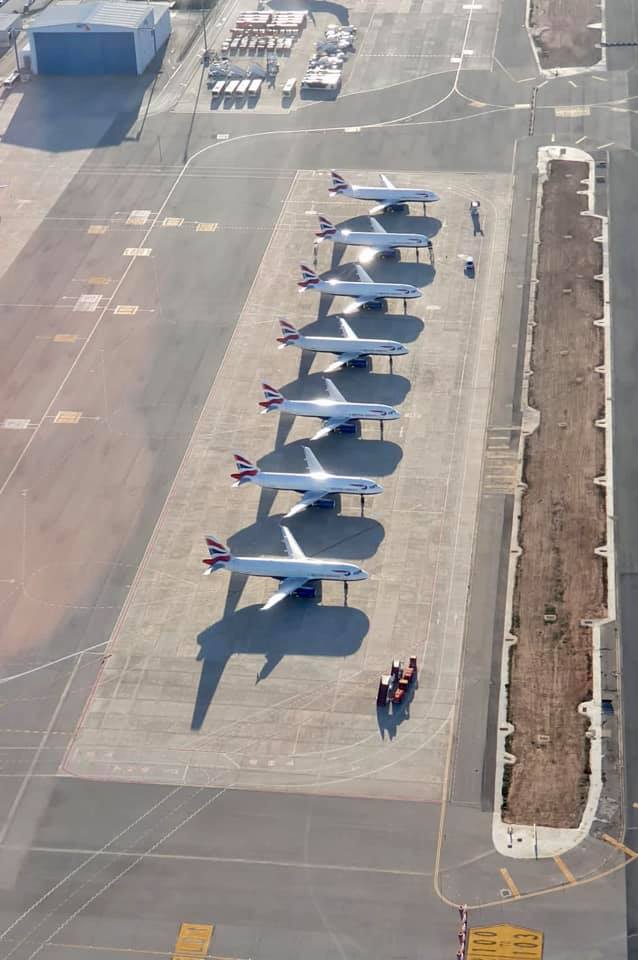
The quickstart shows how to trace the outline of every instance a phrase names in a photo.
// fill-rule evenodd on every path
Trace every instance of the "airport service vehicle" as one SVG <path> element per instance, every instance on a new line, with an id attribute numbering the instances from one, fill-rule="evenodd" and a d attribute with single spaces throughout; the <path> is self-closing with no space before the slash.
<path id="1" fill-rule="evenodd" d="M 260 95 L 262 84 L 263 86 L 263 78 L 258 77 L 251 80 L 248 91 L 248 96 L 252 98 L 256 98 Z"/>
<path id="2" fill-rule="evenodd" d="M 222 80 L 216 81 L 212 87 L 211 94 L 213 98 L 221 97 L 223 93 L 226 82 Z"/>
<path id="3" fill-rule="evenodd" d="M 330 191 L 330 196 L 344 196 L 364 200 L 374 200 L 379 202 L 368 212 L 372 214 L 380 213 L 394 207 L 401 206 L 414 202 L 423 203 L 424 214 L 427 203 L 431 203 L 439 200 L 439 196 L 434 192 L 424 189 L 396 188 L 384 174 L 379 174 L 380 179 L 383 186 L 379 187 L 351 185 L 338 173 L 332 169 L 331 173 L 332 187 Z"/>
<path id="4" fill-rule="evenodd" d="M 336 228 L 324 215 L 319 215 L 319 230 L 315 236 L 321 240 L 328 239 L 335 243 L 365 247 L 372 257 L 378 254 L 394 254 L 400 247 L 416 249 L 418 259 L 418 249 L 431 246 L 431 242 L 427 236 L 419 234 L 399 233 L 388 232 L 374 217 L 369 217 L 373 232 L 364 232 L 354 231 L 347 228 Z"/>
<path id="5" fill-rule="evenodd" d="M 241 80 L 235 91 L 234 96 L 238 99 L 244 98 L 248 93 L 251 83 L 250 79 L 246 78 Z"/>
<path id="6" fill-rule="evenodd" d="M 239 86 L 240 80 L 236 79 L 228 81 L 225 91 L 225 97 L 234 97 Z"/>
<path id="7" fill-rule="evenodd" d="M 302 279 L 298 283 L 299 292 L 304 292 L 309 289 L 321 293 L 354 298 L 354 302 L 345 309 L 346 314 L 355 312 L 361 308 L 369 305 L 381 307 L 384 300 L 389 298 L 402 299 L 404 303 L 408 299 L 421 298 L 421 293 L 415 286 L 408 284 L 395 284 L 384 282 L 374 282 L 361 265 L 355 263 L 354 268 L 358 281 L 347 281 L 336 278 L 323 279 L 319 277 L 317 273 L 306 265 L 301 264 Z"/>
<path id="8" fill-rule="evenodd" d="M 255 464 L 238 454 L 234 454 L 236 472 L 230 475 L 235 481 L 232 487 L 238 487 L 250 482 L 262 488 L 277 490 L 289 490 L 302 494 L 302 498 L 289 510 L 284 519 L 292 517 L 315 505 L 334 507 L 333 494 L 352 494 L 360 497 L 362 508 L 365 496 L 383 493 L 383 487 L 371 479 L 365 477 L 334 475 L 326 472 L 310 448 L 304 445 L 303 450 L 308 470 L 306 473 L 283 473 L 262 471 Z"/>
<path id="9" fill-rule="evenodd" d="M 368 573 L 356 564 L 334 559 L 315 559 L 306 556 L 287 527 L 282 525 L 281 529 L 287 557 L 268 556 L 260 557 L 241 557 L 233 556 L 226 546 L 211 536 L 206 537 L 209 557 L 201 561 L 207 566 L 206 575 L 221 569 L 250 576 L 269 577 L 280 581 L 278 589 L 260 609 L 268 610 L 290 595 L 306 595 L 304 589 L 321 580 L 340 581 L 344 583 L 344 596 L 347 596 L 347 585 L 351 581 L 368 579 Z"/>
<path id="10" fill-rule="evenodd" d="M 337 360 L 328 366 L 324 372 L 329 373 L 339 370 L 344 366 L 361 360 L 365 363 L 367 357 L 376 355 L 389 357 L 392 370 L 392 360 L 394 356 L 406 355 L 408 351 L 404 345 L 396 341 L 390 340 L 359 338 L 341 316 L 339 320 L 343 337 L 307 336 L 299 333 L 296 327 L 286 319 L 278 319 L 283 336 L 277 338 L 281 349 L 293 345 L 303 350 L 318 353 L 332 353 L 337 355 Z"/>
<path id="11" fill-rule="evenodd" d="M 290 98 L 294 95 L 296 86 L 296 78 L 289 78 L 285 83 L 282 89 L 282 98 Z"/>
<path id="12" fill-rule="evenodd" d="M 381 433 L 383 433 L 383 423 L 388 420 L 394 420 L 400 418 L 400 413 L 390 405 L 372 403 L 348 402 L 330 379 L 324 379 L 328 396 L 311 400 L 288 400 L 278 391 L 266 383 L 262 383 L 265 400 L 259 402 L 263 413 L 277 411 L 294 415 L 318 418 L 324 421 L 324 426 L 310 439 L 317 440 L 327 436 L 333 431 L 352 428 L 353 421 L 368 420 L 377 420 L 380 424 Z"/>

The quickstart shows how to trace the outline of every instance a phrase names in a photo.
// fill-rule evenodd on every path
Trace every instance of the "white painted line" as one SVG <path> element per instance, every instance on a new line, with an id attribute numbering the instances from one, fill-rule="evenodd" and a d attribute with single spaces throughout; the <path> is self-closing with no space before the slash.
<path id="1" fill-rule="evenodd" d="M 574 142 L 577 144 L 579 144 L 581 143 L 587 139 L 587 136 L 583 136 Z"/>
<path id="2" fill-rule="evenodd" d="M 344 129 L 344 133 L 358 133 L 362 130 L 360 126 L 353 126 L 351 127 L 345 127 Z"/>
<path id="3" fill-rule="evenodd" d="M 215 138 L 219 141 L 225 141 L 229 139 L 230 135 L 227 133 L 218 133 Z"/>
<path id="4" fill-rule="evenodd" d="M 596 80 L 600 82 L 607 82 L 607 78 L 599 76 L 595 74 L 592 74 L 592 79 Z"/>
<path id="5" fill-rule="evenodd" d="M 470 3 L 466 4 L 463 4 L 462 7 L 463 10 L 479 10 L 483 9 L 483 5 L 475 3 Z"/>
<path id="6" fill-rule="evenodd" d="M 528 103 L 516 103 L 513 105 L 513 109 L 530 109 L 530 104 Z"/>
<path id="7" fill-rule="evenodd" d="M 84 294 L 79 297 L 73 308 L 73 312 L 94 312 L 99 307 L 102 297 L 100 294 Z"/>
<path id="8" fill-rule="evenodd" d="M 574 118 L 586 116 L 589 116 L 591 111 L 589 105 L 580 105 L 578 106 L 569 106 L 555 107 L 554 110 L 555 116 L 559 118 Z"/>
<path id="9" fill-rule="evenodd" d="M 8 418 L 3 421 L 2 426 L 3 429 L 17 430 L 26 429 L 30 426 L 30 419 L 22 419 Z"/>
<path id="10" fill-rule="evenodd" d="M 461 62 L 461 57 L 451 57 L 450 60 L 451 63 L 455 63 L 457 64 Z"/>
<path id="11" fill-rule="evenodd" d="M 578 86 L 579 85 L 572 80 L 568 80 L 568 82 L 572 87 L 577 88 Z"/>
<path id="12" fill-rule="evenodd" d="M 132 210 L 127 220 L 128 225 L 144 226 L 151 215 L 151 210 Z"/>
<path id="13" fill-rule="evenodd" d="M 129 257 L 149 257 L 152 251 L 152 248 L 145 248 L 141 247 L 139 248 L 132 247 L 128 248 L 125 248 L 122 255 Z"/>
<path id="14" fill-rule="evenodd" d="M 611 146 L 615 143 L 615 141 L 611 141 L 599 146 L 598 149 L 603 149 L 607 148 Z"/>
<path id="15" fill-rule="evenodd" d="M 462 56 L 471 56 L 475 53 L 473 49 L 463 49 L 462 54 Z"/>
<path id="16" fill-rule="evenodd" d="M 426 305 L 425 310 L 428 311 L 437 311 L 441 309 L 440 305 L 436 305 L 430 304 L 431 305 Z"/>

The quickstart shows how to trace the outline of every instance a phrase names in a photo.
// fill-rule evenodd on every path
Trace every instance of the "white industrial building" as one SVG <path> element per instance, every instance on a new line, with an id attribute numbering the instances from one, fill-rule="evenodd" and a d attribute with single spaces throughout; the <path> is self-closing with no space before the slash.
<path id="1" fill-rule="evenodd" d="M 125 0 L 88 0 L 88 2 L 53 4 L 32 19 L 27 29 L 32 72 L 42 74 L 73 75 L 120 74 L 141 74 L 169 37 L 171 28 L 168 3 L 129 2 Z"/>

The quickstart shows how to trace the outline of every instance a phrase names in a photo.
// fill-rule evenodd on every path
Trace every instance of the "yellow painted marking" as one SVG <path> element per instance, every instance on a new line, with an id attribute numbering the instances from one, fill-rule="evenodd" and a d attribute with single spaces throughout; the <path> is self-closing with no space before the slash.
<path id="1" fill-rule="evenodd" d="M 214 930 L 214 925 L 193 924 L 189 923 L 182 923 L 175 946 L 175 952 L 173 956 L 173 960 L 183 960 L 184 957 L 204 957 L 208 954 L 208 949 Z"/>
<path id="2" fill-rule="evenodd" d="M 163 222 L 163 227 L 181 227 L 184 222 L 184 218 L 166 217 Z"/>
<path id="3" fill-rule="evenodd" d="M 219 224 L 215 222 L 199 222 L 196 227 L 196 232 L 215 232 Z"/>
<path id="4" fill-rule="evenodd" d="M 607 834 L 603 834 L 602 839 L 609 844 L 622 852 L 626 855 L 633 858 L 638 857 L 638 853 L 617 839 Z"/>
<path id="5" fill-rule="evenodd" d="M 87 232 L 90 235 L 101 235 L 106 233 L 108 229 L 108 225 L 102 225 L 99 224 L 95 225 L 89 225 Z"/>
<path id="6" fill-rule="evenodd" d="M 139 309 L 137 305 L 119 305 L 115 307 L 114 313 L 117 315 L 132 315 L 136 314 Z"/>
<path id="7" fill-rule="evenodd" d="M 513 897 L 520 897 L 520 892 L 518 888 L 512 878 L 507 869 L 503 867 L 504 868 L 500 868 L 500 873 L 502 877 L 510 891 Z"/>
<path id="8" fill-rule="evenodd" d="M 90 285 L 105 285 L 111 282 L 111 278 L 104 276 L 93 276 L 88 278 L 86 282 Z"/>
<path id="9" fill-rule="evenodd" d="M 53 337 L 53 342 L 64 343 L 75 343 L 78 339 L 77 335 L 71 334 L 58 334 Z"/>
<path id="10" fill-rule="evenodd" d="M 77 424 L 80 420 L 82 416 L 82 413 L 78 411 L 67 411 L 61 410 L 56 415 L 54 419 L 54 423 L 59 424 Z"/>
<path id="11" fill-rule="evenodd" d="M 554 856 L 554 860 L 559 869 L 568 883 L 575 883 L 576 879 L 573 873 L 565 863 L 560 856 Z"/>
<path id="12" fill-rule="evenodd" d="M 543 948 L 543 935 L 541 931 L 518 927 L 508 924 L 496 924 L 490 927 L 472 927 L 469 932 L 466 954 L 467 960 L 524 960 L 542 960 Z"/>

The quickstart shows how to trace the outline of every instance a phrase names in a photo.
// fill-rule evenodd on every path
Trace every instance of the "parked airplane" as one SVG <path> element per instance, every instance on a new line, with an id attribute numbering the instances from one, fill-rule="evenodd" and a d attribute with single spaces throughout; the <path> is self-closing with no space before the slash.
<path id="1" fill-rule="evenodd" d="M 419 202 L 423 204 L 424 215 L 426 211 L 426 204 L 439 200 L 439 196 L 432 191 L 421 189 L 396 188 L 384 174 L 379 175 L 383 187 L 351 185 L 338 173 L 332 169 L 331 173 L 332 187 L 329 194 L 351 197 L 356 199 L 380 201 L 368 212 L 372 214 L 383 212 L 395 206 L 400 206 L 413 202 Z"/>
<path id="2" fill-rule="evenodd" d="M 336 296 L 353 297 L 355 302 L 347 307 L 344 312 L 348 314 L 355 312 L 366 305 L 373 304 L 380 306 L 386 298 L 403 299 L 404 314 L 407 310 L 407 299 L 421 298 L 421 293 L 415 286 L 407 284 L 394 284 L 383 282 L 375 282 L 358 263 L 354 267 L 359 281 L 347 281 L 336 278 L 331 278 L 327 280 L 321 279 L 315 271 L 301 263 L 302 279 L 297 283 L 300 292 L 310 289 Z"/>
<path id="3" fill-rule="evenodd" d="M 388 232 L 375 218 L 369 217 L 373 232 L 354 231 L 347 228 L 336 228 L 324 215 L 319 215 L 320 228 L 316 235 L 320 240 L 327 239 L 339 244 L 365 247 L 368 255 L 365 259 L 371 259 L 378 254 L 383 255 L 393 254 L 401 247 L 415 249 L 417 262 L 419 259 L 419 248 L 431 248 L 431 241 L 427 236 L 418 234 L 398 233 Z"/>
<path id="4" fill-rule="evenodd" d="M 338 359 L 326 368 L 325 373 L 334 372 L 346 365 L 373 355 L 388 356 L 392 372 L 393 356 L 405 355 L 409 352 L 404 345 L 396 341 L 390 340 L 359 338 L 343 318 L 338 317 L 344 337 L 331 337 L 307 336 L 300 333 L 293 324 L 284 319 L 279 319 L 283 336 L 277 338 L 280 345 L 279 350 L 292 345 L 311 352 L 336 354 Z"/>
<path id="5" fill-rule="evenodd" d="M 335 494 L 351 494 L 360 496 L 361 509 L 363 513 L 365 496 L 383 493 L 383 487 L 371 479 L 365 477 L 334 475 L 325 471 L 310 448 L 304 445 L 303 449 L 308 471 L 304 473 L 279 473 L 262 471 L 254 464 L 239 454 L 234 455 L 237 472 L 230 474 L 235 481 L 232 487 L 238 487 L 246 483 L 251 483 L 266 489 L 294 491 L 303 494 L 302 498 L 289 510 L 284 519 L 297 515 L 325 498 L 329 499 Z"/>
<path id="6" fill-rule="evenodd" d="M 318 440 L 356 420 L 379 420 L 381 436 L 383 433 L 383 422 L 400 418 L 400 413 L 392 407 L 384 404 L 348 402 L 331 380 L 326 378 L 325 381 L 328 397 L 311 400 L 290 400 L 266 383 L 261 384 L 266 399 L 260 402 L 264 413 L 276 410 L 298 416 L 314 417 L 324 420 L 324 426 L 310 439 Z"/>
<path id="7" fill-rule="evenodd" d="M 269 577 L 280 581 L 279 588 L 260 609 L 268 610 L 288 596 L 295 594 L 307 585 L 319 580 L 331 580 L 344 582 L 344 599 L 347 600 L 347 586 L 349 581 L 369 579 L 367 572 L 357 565 L 345 561 L 328 559 L 314 559 L 306 556 L 287 527 L 281 526 L 282 534 L 288 557 L 269 556 L 261 557 L 237 557 L 232 555 L 226 546 L 211 536 L 206 537 L 209 557 L 201 561 L 209 568 L 204 572 L 208 574 L 220 569 L 247 575 Z"/>

